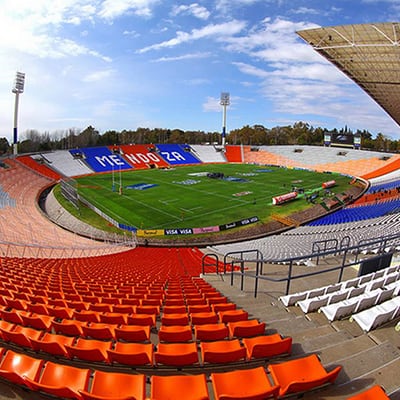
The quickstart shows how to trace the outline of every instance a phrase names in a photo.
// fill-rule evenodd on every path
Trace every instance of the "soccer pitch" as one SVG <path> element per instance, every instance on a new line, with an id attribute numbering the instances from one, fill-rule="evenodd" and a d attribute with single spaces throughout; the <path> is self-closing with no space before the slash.
<path id="1" fill-rule="evenodd" d="M 311 206 L 305 199 L 303 194 L 293 201 L 277 206 L 272 205 L 272 198 L 292 191 L 294 187 L 301 188 L 305 194 L 319 193 L 317 201 L 325 195 L 321 186 L 323 182 L 334 179 L 337 185 L 330 190 L 336 194 L 345 191 L 350 181 L 349 177 L 336 174 L 319 173 L 305 170 L 243 164 L 203 164 L 198 166 L 189 166 L 166 169 L 151 169 L 121 172 L 116 170 L 111 174 L 93 175 L 76 179 L 79 194 L 87 199 L 100 210 L 118 222 L 141 229 L 161 229 L 195 227 L 205 227 L 226 224 L 246 218 L 256 216 L 262 221 L 268 221 L 272 214 L 288 215 Z M 211 172 L 219 176 L 212 178 L 208 176 Z"/>

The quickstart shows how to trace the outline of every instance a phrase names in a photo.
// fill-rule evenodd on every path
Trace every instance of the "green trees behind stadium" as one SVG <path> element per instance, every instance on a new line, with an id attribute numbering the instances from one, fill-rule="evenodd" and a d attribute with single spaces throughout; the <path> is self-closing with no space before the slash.
<path id="1" fill-rule="evenodd" d="M 19 144 L 19 153 L 24 153 L 105 145 L 161 143 L 218 144 L 222 141 L 220 132 L 188 131 L 177 129 L 149 128 L 140 127 L 134 130 L 116 131 L 112 130 L 101 133 L 91 126 L 82 130 L 74 128 L 52 132 L 40 132 L 36 130 L 28 130 L 21 135 L 24 139 Z M 267 128 L 262 125 L 244 126 L 239 129 L 231 130 L 227 135 L 227 144 L 256 146 L 261 145 L 323 145 L 324 133 L 360 134 L 362 138 L 362 148 L 372 150 L 394 152 L 400 151 L 400 140 L 393 140 L 380 132 L 375 137 L 369 132 L 365 130 L 352 131 L 347 128 L 329 130 L 319 127 L 315 127 L 303 122 L 297 122 L 291 125 Z M 6 138 L 0 138 L 0 154 L 11 153 L 12 149 Z"/>

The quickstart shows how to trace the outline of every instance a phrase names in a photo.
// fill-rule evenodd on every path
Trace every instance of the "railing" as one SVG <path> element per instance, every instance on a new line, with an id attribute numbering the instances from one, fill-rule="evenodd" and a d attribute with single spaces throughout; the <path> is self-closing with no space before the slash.
<path id="1" fill-rule="evenodd" d="M 310 254 L 292 258 L 276 260 L 270 260 L 264 259 L 262 254 L 259 250 L 239 251 L 227 253 L 224 257 L 224 266 L 223 273 L 227 275 L 227 266 L 230 265 L 230 284 L 233 285 L 235 276 L 240 276 L 240 289 L 243 290 L 244 286 L 244 282 L 246 278 L 254 279 L 254 297 L 257 297 L 258 291 L 259 281 L 268 281 L 278 283 L 286 282 L 286 286 L 285 295 L 289 294 L 292 281 L 298 279 L 303 279 L 312 276 L 338 271 L 338 282 L 342 281 L 344 270 L 349 267 L 360 264 L 359 255 L 364 253 L 383 254 L 394 251 L 400 244 L 400 235 L 389 235 L 384 237 L 365 240 L 361 240 L 357 245 L 349 246 L 346 240 L 337 243 L 332 249 L 327 242 L 326 247 L 321 240 L 319 246 L 312 246 L 313 250 L 327 247 L 322 251 L 315 251 Z M 300 274 L 295 274 L 294 267 L 306 260 L 312 261 L 314 258 L 318 263 L 321 257 L 336 257 L 338 262 L 336 266 Z M 264 274 L 263 267 L 266 263 L 273 264 L 280 264 L 282 268 L 283 277 L 277 278 Z M 212 257 L 218 262 L 218 256 L 215 254 L 205 254 L 203 258 Z M 250 256 L 252 252 L 255 254 L 255 258 L 244 258 L 244 255 Z M 253 266 L 252 272 L 247 272 L 249 264 Z M 348 259 L 350 254 L 353 259 Z M 287 273 L 283 273 L 286 267 Z"/>
<path id="2" fill-rule="evenodd" d="M 107 254 L 120 252 L 130 248 L 126 243 L 112 243 L 108 244 L 104 243 L 100 243 L 96 246 L 70 246 L 66 247 L 61 245 L 59 246 L 46 246 L 42 244 L 31 244 L 11 242 L 4 241 L 0 241 L 0 257 L 38 258 L 75 258 L 99 256 Z"/>

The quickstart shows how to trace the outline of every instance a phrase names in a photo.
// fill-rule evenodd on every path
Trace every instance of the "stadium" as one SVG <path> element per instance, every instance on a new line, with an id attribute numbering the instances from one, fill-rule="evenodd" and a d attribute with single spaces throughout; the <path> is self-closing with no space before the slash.
<path id="1" fill-rule="evenodd" d="M 249 399 L 290 398 L 319 399 L 400 399 L 400 323 L 400 269 L 398 257 L 400 230 L 400 157 L 397 153 L 364 151 L 359 136 L 345 137 L 325 136 L 323 146 L 270 146 L 163 144 L 105 146 L 20 155 L 4 159 L 0 171 L 1 262 L 0 309 L 0 398 L 35 399 Z M 392 63 L 398 58 L 398 24 L 377 24 L 328 27 L 297 32 L 300 36 L 363 88 L 396 122 L 400 123 L 397 102 L 400 78 Z M 105 231 L 79 218 L 85 207 L 101 217 L 110 229 Z M 126 215 L 142 212 L 138 220 Z"/>

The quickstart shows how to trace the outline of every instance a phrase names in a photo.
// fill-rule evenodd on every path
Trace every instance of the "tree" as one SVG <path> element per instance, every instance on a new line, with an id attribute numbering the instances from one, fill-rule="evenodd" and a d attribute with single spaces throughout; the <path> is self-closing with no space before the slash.
<path id="1" fill-rule="evenodd" d="M 10 144 L 9 144 L 8 140 L 4 137 L 2 138 L 0 138 L 0 153 L 1 155 L 6 154 L 8 154 L 11 150 Z"/>

